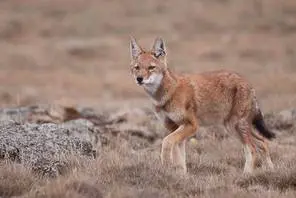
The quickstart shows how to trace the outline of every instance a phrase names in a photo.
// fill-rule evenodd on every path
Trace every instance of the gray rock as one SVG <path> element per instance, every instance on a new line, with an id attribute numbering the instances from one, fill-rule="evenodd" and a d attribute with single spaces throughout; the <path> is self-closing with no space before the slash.
<path id="1" fill-rule="evenodd" d="M 296 120 L 296 117 L 295 110 L 284 110 L 278 113 L 271 113 L 266 115 L 265 118 L 266 121 L 268 125 L 271 129 L 284 130 L 292 128 L 295 124 Z"/>
<path id="2" fill-rule="evenodd" d="M 96 156 L 96 152 L 93 148 L 93 144 L 87 136 L 83 135 L 73 135 L 73 133 L 82 134 L 88 134 L 93 132 L 87 127 L 78 127 L 73 131 L 75 124 L 68 126 L 57 124 L 53 124 L 49 123 L 45 124 L 30 124 L 32 123 L 21 124 L 15 121 L 8 120 L 4 121 L 0 121 L 0 159 L 8 159 L 29 165 L 34 170 L 46 175 L 53 176 L 60 174 L 66 162 L 61 158 L 70 154 L 76 154 L 93 158 Z"/>
<path id="3" fill-rule="evenodd" d="M 27 121 L 29 116 L 31 112 L 39 111 L 43 108 L 41 108 L 38 106 L 31 106 L 27 107 L 23 107 L 13 108 L 8 108 L 0 109 L 0 120 L 13 120 L 19 122 L 23 122 Z"/>

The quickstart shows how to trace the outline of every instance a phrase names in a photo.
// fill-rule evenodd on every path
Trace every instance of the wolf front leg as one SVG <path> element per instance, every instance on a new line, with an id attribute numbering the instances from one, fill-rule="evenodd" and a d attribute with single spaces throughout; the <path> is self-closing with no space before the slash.
<path id="1" fill-rule="evenodd" d="M 195 133 L 197 129 L 197 123 L 194 119 L 190 121 L 187 121 L 182 124 L 173 132 L 164 138 L 162 143 L 161 158 L 162 164 L 168 167 L 170 163 L 174 166 L 183 168 L 183 170 L 185 174 L 187 169 L 186 166 L 186 160 L 185 143 L 184 141 Z"/>
<path id="2" fill-rule="evenodd" d="M 186 161 L 186 149 L 185 151 L 186 145 L 186 139 L 182 141 L 180 142 L 182 143 L 176 144 L 174 145 L 173 149 L 172 153 L 173 151 L 173 164 L 177 164 L 177 166 L 180 166 L 183 170 L 184 174 L 185 173 L 187 172 Z"/>

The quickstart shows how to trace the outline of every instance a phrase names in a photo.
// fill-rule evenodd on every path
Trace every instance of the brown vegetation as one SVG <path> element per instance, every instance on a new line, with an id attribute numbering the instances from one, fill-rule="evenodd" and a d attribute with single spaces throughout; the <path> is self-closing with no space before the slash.
<path id="1" fill-rule="evenodd" d="M 215 127 L 201 130 L 196 137 L 197 141 L 189 140 L 187 145 L 188 153 L 188 174 L 184 176 L 164 169 L 159 160 L 161 138 L 163 135 L 158 131 L 165 131 L 162 127 L 154 127 L 159 123 L 154 119 L 149 118 L 151 112 L 147 109 L 130 110 L 126 109 L 118 109 L 117 112 L 113 112 L 109 115 L 105 114 L 105 118 L 97 116 L 98 121 L 89 120 L 96 126 L 90 131 L 98 131 L 92 135 L 96 137 L 96 158 L 91 158 L 77 154 L 57 157 L 61 160 L 58 164 L 52 167 L 58 169 L 57 173 L 49 177 L 43 174 L 44 170 L 36 169 L 36 165 L 31 166 L 26 163 L 12 162 L 5 159 L 1 162 L 0 181 L 0 196 L 43 197 L 131 197 L 266 197 L 294 197 L 296 192 L 295 163 L 295 133 L 296 115 L 286 116 L 284 121 L 279 121 L 283 113 L 275 114 L 268 114 L 267 124 L 277 133 L 277 138 L 271 145 L 271 155 L 276 167 L 273 171 L 267 169 L 259 155 L 254 175 L 242 175 L 243 159 L 243 152 L 239 140 L 219 127 Z M 274 119 L 278 122 L 293 122 L 289 128 L 285 125 L 280 125 L 273 127 Z M 75 124 L 73 119 L 72 127 L 84 127 Z M 147 131 L 150 131 L 150 136 L 146 136 Z M 85 121 L 86 126 L 92 127 Z M 48 167 L 45 163 L 41 165 Z"/>
<path id="2" fill-rule="evenodd" d="M 296 191 L 296 142 L 295 111 L 288 110 L 296 106 L 296 3 L 292 0 L 261 0 L 247 1 L 243 0 L 173 1 L 163 1 L 151 0 L 147 1 L 121 0 L 106 1 L 98 0 L 47 0 L 43 1 L 31 0 L 0 1 L 0 107 L 17 107 L 42 103 L 55 104 L 48 110 L 33 113 L 28 121 L 40 124 L 50 122 L 62 124 L 68 120 L 82 118 L 76 106 L 87 106 L 100 117 L 91 116 L 83 118 L 93 123 L 101 138 L 97 146 L 97 159 L 91 159 L 76 155 L 65 158 L 66 170 L 56 177 L 43 176 L 25 164 L 11 161 L 1 157 L 0 170 L 0 197 L 18 196 L 23 197 L 105 197 L 109 198 L 140 197 L 296 197 Z M 170 67 L 179 72 L 197 72 L 216 69 L 229 69 L 239 72 L 248 78 L 257 90 L 258 97 L 269 125 L 277 134 L 277 139 L 271 143 L 271 155 L 276 167 L 274 171 L 266 170 L 259 157 L 256 170 L 253 175 L 242 175 L 243 158 L 241 146 L 232 134 L 227 134 L 222 128 L 216 127 L 199 131 L 196 137 L 197 141 L 188 141 L 188 175 L 184 177 L 163 169 L 159 158 L 161 138 L 165 132 L 151 112 L 149 100 L 144 93 L 133 81 L 129 72 L 129 54 L 128 43 L 130 34 L 134 35 L 143 46 L 148 46 L 156 36 L 162 36 L 167 42 Z M 67 100 L 65 108 L 57 107 L 56 101 Z M 271 113 L 289 109 L 278 114 Z"/>

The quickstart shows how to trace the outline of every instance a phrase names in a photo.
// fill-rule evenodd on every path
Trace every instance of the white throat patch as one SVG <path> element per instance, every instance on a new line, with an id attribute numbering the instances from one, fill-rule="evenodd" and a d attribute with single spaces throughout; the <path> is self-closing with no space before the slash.
<path id="1" fill-rule="evenodd" d="M 163 74 L 159 73 L 158 74 L 154 73 L 147 79 L 143 80 L 143 86 L 146 91 L 151 95 L 154 95 L 158 89 L 161 83 L 163 78 Z"/>

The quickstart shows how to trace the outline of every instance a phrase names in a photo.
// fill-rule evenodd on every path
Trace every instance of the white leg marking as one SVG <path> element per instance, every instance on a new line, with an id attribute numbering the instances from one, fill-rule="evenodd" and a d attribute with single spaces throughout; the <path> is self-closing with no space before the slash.
<path id="1" fill-rule="evenodd" d="M 244 145 L 245 162 L 244 171 L 244 173 L 252 173 L 253 171 L 253 157 L 251 149 L 249 145 Z"/>
<path id="2" fill-rule="evenodd" d="M 274 165 L 270 157 L 270 155 L 267 155 L 266 157 L 266 161 L 269 168 L 272 170 L 274 169 Z"/>
<path id="3" fill-rule="evenodd" d="M 173 163 L 182 168 L 184 173 L 188 172 L 187 171 L 186 162 L 186 153 L 185 148 L 186 144 L 186 140 L 183 140 L 181 143 L 174 145 L 174 152 L 173 159 Z"/>

